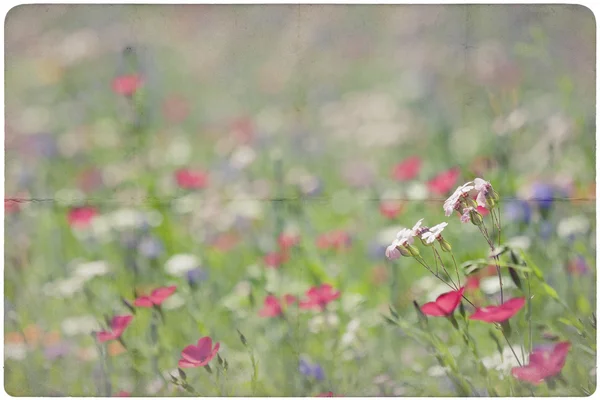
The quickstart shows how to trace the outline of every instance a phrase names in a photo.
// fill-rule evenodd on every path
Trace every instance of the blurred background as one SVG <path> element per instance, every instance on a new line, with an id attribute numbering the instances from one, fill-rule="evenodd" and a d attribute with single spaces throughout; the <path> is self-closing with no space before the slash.
<path id="1" fill-rule="evenodd" d="M 96 386 L 103 356 L 88 333 L 102 325 L 102 316 L 126 312 L 119 297 L 132 298 L 132 290 L 176 283 L 180 302 L 172 305 L 182 332 L 164 333 L 166 350 L 159 358 L 160 370 L 174 369 L 181 348 L 198 340 L 198 331 L 216 336 L 233 361 L 239 346 L 235 328 L 242 325 L 265 358 L 279 354 L 272 344 L 280 332 L 266 329 L 257 312 L 267 291 L 301 295 L 309 285 L 329 280 L 349 298 L 339 310 L 340 326 L 356 318 L 367 330 L 359 347 L 347 354 L 378 354 L 364 363 L 366 381 L 338 379 L 339 391 L 351 395 L 444 395 L 450 389 L 419 386 L 419 372 L 409 370 L 419 359 L 407 341 L 394 355 L 382 350 L 396 341 L 394 334 L 384 333 L 378 313 L 390 304 L 413 313 L 411 301 L 423 295 L 425 272 L 415 266 L 391 267 L 383 253 L 400 227 L 410 227 L 422 217 L 431 225 L 444 221 L 442 203 L 455 187 L 480 175 L 500 193 L 505 237 L 533 254 L 559 292 L 584 316 L 595 310 L 595 109 L 596 23 L 592 12 L 583 6 L 543 5 L 179 5 L 25 5 L 10 9 L 5 21 L 5 387 L 11 395 L 104 395 Z M 447 236 L 462 260 L 487 254 L 476 229 L 451 220 Z M 329 388 L 323 383 L 290 382 L 286 373 L 298 363 L 269 372 L 274 390 L 265 385 L 267 395 L 311 395 Z M 121 361 L 112 389 L 172 396 L 166 384 L 128 373 L 129 361 Z M 325 365 L 327 379 L 350 374 L 352 366 L 338 367 L 336 359 Z M 280 251 L 282 234 L 303 249 L 289 258 Z M 396 383 L 384 390 L 374 379 L 385 371 Z M 319 343 L 303 346 L 303 352 L 325 354 Z M 109 357 L 125 357 L 116 347 Z"/>

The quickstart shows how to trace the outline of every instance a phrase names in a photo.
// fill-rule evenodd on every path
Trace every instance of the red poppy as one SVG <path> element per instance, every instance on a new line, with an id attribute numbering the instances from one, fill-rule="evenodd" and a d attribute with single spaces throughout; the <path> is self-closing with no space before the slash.
<path id="1" fill-rule="evenodd" d="M 520 297 L 518 298 L 514 298 L 507 301 L 503 304 L 499 306 L 490 306 L 476 309 L 476 311 L 469 318 L 472 320 L 479 320 L 484 322 L 493 323 L 506 321 L 517 313 L 525 304 L 525 297 Z"/>
<path id="2" fill-rule="evenodd" d="M 78 227 L 84 227 L 89 225 L 94 217 L 97 216 L 98 213 L 96 209 L 92 207 L 77 207 L 69 210 L 68 215 L 68 221 L 71 226 Z"/>
<path id="3" fill-rule="evenodd" d="M 196 346 L 192 345 L 187 346 L 181 353 L 181 358 L 178 363 L 179 368 L 193 368 L 207 365 L 216 355 L 220 347 L 220 343 L 216 342 L 213 349 L 211 337 L 203 337 L 198 341 Z"/>
<path id="4" fill-rule="evenodd" d="M 392 169 L 392 176 L 395 180 L 400 181 L 407 181 L 415 178 L 419 173 L 421 166 L 421 160 L 418 156 L 414 156 L 408 158 L 401 162 L 395 165 Z"/>
<path id="5" fill-rule="evenodd" d="M 287 233 L 283 233 L 279 236 L 278 241 L 278 243 L 279 247 L 283 250 L 287 250 L 294 246 L 298 244 L 300 240 L 300 236 L 296 234 Z"/>
<path id="6" fill-rule="evenodd" d="M 345 232 L 341 230 L 336 230 L 320 235 L 316 240 L 316 244 L 318 248 L 325 249 L 335 249 L 337 250 L 349 247 L 350 245 L 350 236 Z"/>
<path id="7" fill-rule="evenodd" d="M 259 312 L 260 317 L 276 317 L 283 314 L 283 309 L 280 301 L 277 297 L 272 295 L 268 295 L 265 299 L 263 308 Z M 296 301 L 296 298 L 293 296 L 288 294 L 283 297 L 283 302 L 288 305 Z"/>
<path id="8" fill-rule="evenodd" d="M 10 214 L 18 212 L 20 210 L 20 206 L 18 201 L 15 201 L 11 199 L 5 199 L 5 214 Z"/>
<path id="9" fill-rule="evenodd" d="M 101 343 L 119 338 L 131 322 L 134 316 L 128 315 L 122 315 L 113 317 L 110 324 L 111 330 L 109 331 L 105 331 L 97 332 L 96 336 L 99 342 Z"/>
<path id="10" fill-rule="evenodd" d="M 267 267 L 274 268 L 279 268 L 279 266 L 289 260 L 289 257 L 287 253 L 279 252 L 272 252 L 264 256 L 264 261 Z"/>
<path id="11" fill-rule="evenodd" d="M 112 83 L 112 88 L 114 92 L 120 95 L 129 96 L 133 95 L 137 90 L 143 83 L 141 76 L 137 74 L 130 74 L 128 75 L 122 75 L 115 78 Z"/>
<path id="12" fill-rule="evenodd" d="M 545 379 L 559 374 L 564 366 L 568 352 L 571 346 L 570 342 L 561 342 L 554 345 L 538 348 L 533 351 L 529 358 L 529 364 L 521 367 L 516 367 L 512 369 L 512 374 L 515 378 L 538 385 Z"/>
<path id="13" fill-rule="evenodd" d="M 389 219 L 393 219 L 397 217 L 402 211 L 404 207 L 401 202 L 397 201 L 381 201 L 379 208 L 380 214 Z"/>
<path id="14" fill-rule="evenodd" d="M 305 293 L 308 298 L 309 299 L 303 300 L 299 303 L 300 308 L 304 309 L 308 309 L 315 308 L 323 311 L 327 305 L 327 304 L 336 299 L 340 297 L 340 292 L 333 290 L 332 286 L 328 284 L 323 284 L 319 287 L 314 287 L 310 289 Z"/>
<path id="15" fill-rule="evenodd" d="M 167 287 L 161 287 L 152 291 L 151 296 L 141 296 L 135 300 L 134 305 L 138 307 L 150 307 L 157 306 L 161 304 L 170 296 L 175 292 L 177 286 L 171 286 Z"/>
<path id="16" fill-rule="evenodd" d="M 460 170 L 456 167 L 448 170 L 439 174 L 427 182 L 427 186 L 430 192 L 439 195 L 445 195 L 453 189 L 456 185 L 456 183 L 460 175 Z"/>
<path id="17" fill-rule="evenodd" d="M 175 172 L 175 176 L 178 186 L 185 189 L 200 189 L 206 187 L 208 183 L 208 174 L 202 171 L 195 171 L 188 169 L 180 169 Z"/>
<path id="18" fill-rule="evenodd" d="M 465 289 L 464 287 L 456 291 L 451 291 L 438 296 L 434 302 L 430 302 L 425 304 L 421 307 L 421 311 L 426 315 L 433 316 L 447 316 L 451 315 L 458 306 L 462 298 Z"/>

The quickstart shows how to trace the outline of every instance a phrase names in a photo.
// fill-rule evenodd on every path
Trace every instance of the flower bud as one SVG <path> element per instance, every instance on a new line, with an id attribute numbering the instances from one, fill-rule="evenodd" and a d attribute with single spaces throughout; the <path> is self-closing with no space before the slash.
<path id="1" fill-rule="evenodd" d="M 440 236 L 438 240 L 440 244 L 441 249 L 445 252 L 451 252 L 452 250 L 451 246 L 445 239 Z"/>
<path id="2" fill-rule="evenodd" d="M 420 255 L 420 253 L 417 248 L 407 243 L 406 248 L 410 254 L 410 256 L 411 256 L 415 257 Z"/>
<path id="3" fill-rule="evenodd" d="M 483 223 L 483 219 L 482 215 L 478 212 L 474 210 L 472 211 L 470 211 L 470 219 L 473 224 L 477 226 L 479 226 Z"/>

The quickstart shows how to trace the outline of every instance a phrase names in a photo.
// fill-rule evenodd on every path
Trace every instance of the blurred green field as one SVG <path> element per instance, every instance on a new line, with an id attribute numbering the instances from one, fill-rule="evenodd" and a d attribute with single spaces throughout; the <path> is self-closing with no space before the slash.
<path id="1" fill-rule="evenodd" d="M 5 108 L 4 385 L 11 396 L 280 396 L 311 397 L 330 392 L 338 396 L 589 396 L 596 390 L 596 356 L 595 17 L 585 7 L 560 5 L 382 6 L 307 5 L 184 6 L 26 5 L 11 9 L 5 20 Z M 432 301 L 449 289 L 412 258 L 386 259 L 385 251 L 401 228 L 410 228 L 423 217 L 427 226 L 448 222 L 443 234 L 451 246 L 464 285 L 471 259 L 493 264 L 488 245 L 475 225 L 444 215 L 443 204 L 456 187 L 479 176 L 490 182 L 499 194 L 501 232 L 493 237 L 518 255 L 521 289 L 503 266 L 504 298 L 527 296 L 527 306 L 509 320 L 512 330 L 507 340 L 498 326 L 465 318 L 457 310 L 458 330 L 445 318 L 428 317 L 426 324 L 413 305 Z M 534 386 L 510 374 L 537 346 L 563 341 L 572 343 L 560 376 Z M 209 368 L 185 368 L 189 390 L 172 382 L 184 349 L 206 335 L 221 345 Z M 470 280 L 469 298 L 481 305 L 500 304 L 498 277 L 483 266 Z M 300 307 L 308 289 L 329 283 L 341 295 L 322 310 Z M 114 315 L 135 315 L 119 340 L 99 343 L 96 335 Z M 132 307 L 135 298 L 173 284 L 177 289 L 158 309 Z M 301 301 L 285 307 L 283 317 L 260 316 L 269 295 L 293 295 Z M 401 162 L 419 159 L 413 175 Z M 454 265 L 449 253 L 441 252 L 443 262 Z M 456 181 L 439 175 L 456 170 Z M 416 245 L 433 262 L 429 249 Z M 501 262 L 515 263 L 506 252 Z M 483 217 L 491 233 L 491 215 Z M 463 301 L 467 315 L 474 311 Z"/>

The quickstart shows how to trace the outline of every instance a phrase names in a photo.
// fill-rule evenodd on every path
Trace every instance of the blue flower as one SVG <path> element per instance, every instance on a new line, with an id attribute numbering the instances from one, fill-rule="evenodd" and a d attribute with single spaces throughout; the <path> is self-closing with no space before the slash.
<path id="1" fill-rule="evenodd" d="M 303 375 L 309 378 L 313 378 L 317 380 L 324 380 L 325 376 L 324 371 L 321 366 L 317 363 L 313 364 L 301 358 L 299 365 L 299 372 Z"/>
<path id="2" fill-rule="evenodd" d="M 520 199 L 508 201 L 505 210 L 505 215 L 508 220 L 517 223 L 521 222 L 525 224 L 529 224 L 531 217 L 531 208 L 528 202 Z"/>
<path id="3" fill-rule="evenodd" d="M 195 268 L 190 270 L 186 273 L 186 277 L 188 282 L 191 287 L 195 287 L 197 285 L 201 282 L 206 280 L 208 278 L 208 274 L 206 270 L 202 268 Z"/>
<path id="4" fill-rule="evenodd" d="M 549 209 L 552 205 L 553 200 L 555 195 L 555 190 L 553 186 L 544 183 L 536 182 L 532 187 L 532 192 L 534 201 L 540 209 L 545 210 Z"/>
<path id="5" fill-rule="evenodd" d="M 149 236 L 142 238 L 138 246 L 138 250 L 140 254 L 150 259 L 154 259 L 160 256 L 163 252 L 163 247 L 162 243 L 159 239 L 154 237 Z"/>

